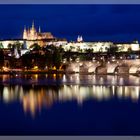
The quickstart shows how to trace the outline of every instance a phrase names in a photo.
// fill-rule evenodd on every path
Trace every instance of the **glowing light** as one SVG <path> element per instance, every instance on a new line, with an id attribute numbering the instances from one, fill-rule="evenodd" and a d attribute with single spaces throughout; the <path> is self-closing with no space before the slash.
<path id="1" fill-rule="evenodd" d="M 138 100 L 139 96 L 139 87 L 136 87 L 134 91 L 134 92 L 131 93 L 131 97 L 134 101 L 137 100 Z"/>
<path id="2" fill-rule="evenodd" d="M 63 59 L 63 63 L 66 63 L 66 59 Z"/>
<path id="3" fill-rule="evenodd" d="M 115 56 L 113 56 L 112 59 L 115 59 Z"/>
<path id="4" fill-rule="evenodd" d="M 38 74 L 36 74 L 34 76 L 36 81 L 37 79 L 38 81 Z"/>
<path id="5" fill-rule="evenodd" d="M 94 68 L 89 68 L 88 71 L 90 73 L 94 72 Z"/>
<path id="6" fill-rule="evenodd" d="M 115 93 L 115 86 L 112 86 L 112 92 L 114 96 Z"/>
<path id="7" fill-rule="evenodd" d="M 122 55 L 121 57 L 120 55 L 120 59 L 123 59 Z"/>
<path id="8" fill-rule="evenodd" d="M 54 65 L 53 70 L 56 70 L 56 67 Z"/>
<path id="9" fill-rule="evenodd" d="M 121 87 L 117 87 L 117 94 L 119 98 L 121 98 L 123 94 L 123 86 L 119 86 Z"/>
<path id="10" fill-rule="evenodd" d="M 5 87 L 3 93 L 3 99 L 6 103 L 7 102 L 10 100 L 10 95 L 9 91 L 7 87 Z"/>
<path id="11" fill-rule="evenodd" d="M 80 66 L 84 65 L 82 64 L 84 63 L 80 63 Z"/>
<path id="12" fill-rule="evenodd" d="M 75 70 L 76 74 L 77 72 L 78 74 L 80 69 L 79 66 L 75 66 L 74 72 Z"/>
<path id="13" fill-rule="evenodd" d="M 56 78 L 56 74 L 53 74 L 53 78 Z"/>
<path id="14" fill-rule="evenodd" d="M 63 78 L 63 82 L 66 82 L 66 75 L 64 73 Z"/>
<path id="15" fill-rule="evenodd" d="M 48 69 L 48 66 L 46 66 L 45 69 Z"/>
<path id="16" fill-rule="evenodd" d="M 3 66 L 3 68 L 2 66 L 3 71 L 9 71 L 9 68 Z"/>
<path id="17" fill-rule="evenodd" d="M 34 66 L 34 68 L 32 69 L 37 70 L 38 68 L 38 66 Z"/>
<path id="18" fill-rule="evenodd" d="M 70 61 L 72 61 L 72 58 L 70 58 Z"/>

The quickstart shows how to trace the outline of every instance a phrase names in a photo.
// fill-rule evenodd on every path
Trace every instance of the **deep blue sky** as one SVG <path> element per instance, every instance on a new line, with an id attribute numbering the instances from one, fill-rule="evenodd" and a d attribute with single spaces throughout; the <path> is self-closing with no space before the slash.
<path id="1" fill-rule="evenodd" d="M 0 39 L 11 38 L 18 38 L 22 37 L 22 33 L 24 25 L 31 26 L 32 20 L 35 20 L 35 25 L 37 28 L 40 24 L 42 31 L 49 31 L 57 37 L 63 37 L 69 40 L 75 40 L 77 37 L 77 35 L 83 35 L 84 40 L 89 41 L 101 41 L 99 40 L 108 41 L 131 41 L 137 38 L 140 42 L 140 5 L 0 5 Z"/>

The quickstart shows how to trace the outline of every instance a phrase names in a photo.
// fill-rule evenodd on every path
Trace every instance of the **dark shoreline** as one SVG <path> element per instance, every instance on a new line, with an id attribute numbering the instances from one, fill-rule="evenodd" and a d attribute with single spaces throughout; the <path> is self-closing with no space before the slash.
<path id="1" fill-rule="evenodd" d="M 0 75 L 6 75 L 4 74 L 11 75 L 17 75 L 15 74 L 19 75 L 18 74 L 22 75 L 29 74 L 57 74 L 55 75 L 60 74 L 67 74 L 65 75 L 69 74 L 67 75 L 72 74 L 87 75 L 96 75 L 94 76 L 99 75 L 100 76 L 101 75 L 105 76 L 109 75 L 116 76 L 127 76 L 131 75 L 139 77 L 139 74 L 135 73 L 134 74 L 124 73 L 117 74 L 109 73 L 95 73 L 81 72 L 77 73 L 73 72 L 57 71 L 16 71 L 4 72 L 0 71 Z"/>
<path id="2" fill-rule="evenodd" d="M 129 75 L 138 76 L 140 75 L 133 73 L 135 74 L 123 73 L 118 74 L 108 73 L 101 73 L 97 74 L 99 73 L 94 73 L 80 72 L 79 73 L 71 72 L 57 71 L 22 71 L 20 72 L 16 71 L 18 72 L 14 71 L 12 72 L 0 72 L 0 75 L 9 74 L 9 75 L 20 74 L 24 74 L 22 75 L 27 74 L 73 74 L 88 75 L 105 75 L 120 76 L 128 76 Z"/>

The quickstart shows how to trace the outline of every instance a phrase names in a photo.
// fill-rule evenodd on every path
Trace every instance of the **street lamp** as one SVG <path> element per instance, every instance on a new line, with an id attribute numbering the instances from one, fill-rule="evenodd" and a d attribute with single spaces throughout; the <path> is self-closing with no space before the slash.
<path id="1" fill-rule="evenodd" d="M 120 60 L 121 59 L 124 57 L 120 56 Z"/>

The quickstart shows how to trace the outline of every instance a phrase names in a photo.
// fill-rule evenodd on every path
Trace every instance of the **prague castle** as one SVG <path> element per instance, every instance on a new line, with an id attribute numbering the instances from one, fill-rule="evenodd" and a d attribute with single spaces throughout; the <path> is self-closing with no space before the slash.
<path id="1" fill-rule="evenodd" d="M 51 45 L 58 46 L 56 47 L 61 47 L 65 50 L 64 51 L 80 52 L 85 52 L 88 50 L 92 50 L 93 53 L 103 52 L 107 52 L 109 48 L 116 47 L 118 48 L 118 52 L 127 52 L 132 50 L 133 51 L 140 51 L 140 45 L 138 41 L 129 42 L 125 43 L 118 43 L 107 41 L 93 41 L 88 42 L 83 39 L 82 35 L 79 35 L 76 41 L 68 41 L 65 39 L 54 37 L 51 32 L 41 32 L 41 28 L 37 29 L 35 28 L 34 21 L 29 29 L 25 27 L 22 35 L 22 39 L 1 40 L 0 41 L 0 48 L 8 49 L 9 47 L 10 46 L 16 44 L 21 44 L 21 47 L 23 44 L 23 48 L 28 50 L 29 51 L 31 50 L 33 45 L 36 44 L 37 44 L 41 47 L 45 47 Z"/>
<path id="2" fill-rule="evenodd" d="M 53 39 L 54 38 L 52 34 L 49 32 L 43 32 L 42 34 L 40 26 L 38 30 L 38 32 L 36 29 L 34 25 L 34 21 L 32 24 L 32 27 L 28 29 L 25 28 L 27 27 L 24 28 L 23 35 L 23 39 L 26 40 L 38 40 L 49 39 Z"/>

